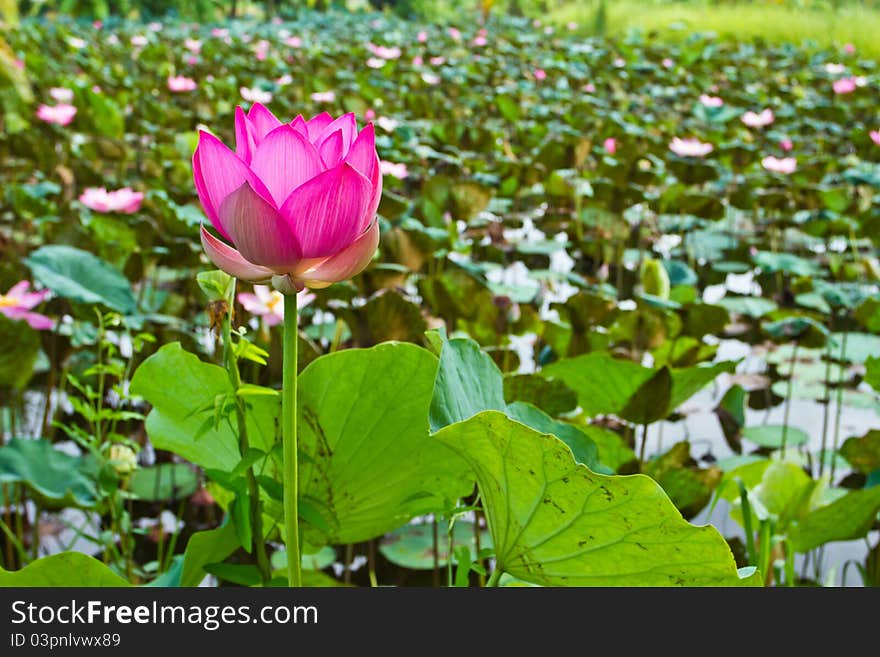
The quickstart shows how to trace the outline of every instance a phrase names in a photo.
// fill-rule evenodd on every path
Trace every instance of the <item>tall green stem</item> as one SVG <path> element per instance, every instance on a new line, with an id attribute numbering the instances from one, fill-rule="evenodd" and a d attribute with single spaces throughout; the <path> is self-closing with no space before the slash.
<path id="1" fill-rule="evenodd" d="M 284 298 L 283 369 L 282 400 L 283 477 L 284 481 L 284 516 L 287 546 L 288 576 L 289 587 L 301 587 L 301 559 L 298 526 L 298 469 L 297 436 L 297 353 L 298 345 L 297 316 L 297 294 L 287 294 Z"/>
<path id="2" fill-rule="evenodd" d="M 498 587 L 501 576 L 503 574 L 503 570 L 497 566 L 492 572 L 490 576 L 486 585 L 488 587 Z"/>

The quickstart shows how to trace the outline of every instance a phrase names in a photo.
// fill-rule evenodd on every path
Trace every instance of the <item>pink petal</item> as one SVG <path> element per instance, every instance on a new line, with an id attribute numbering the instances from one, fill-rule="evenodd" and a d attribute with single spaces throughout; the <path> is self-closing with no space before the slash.
<path id="1" fill-rule="evenodd" d="M 238 189 L 245 182 L 250 182 L 260 195 L 267 199 L 271 198 L 270 193 L 245 163 L 232 152 L 218 139 L 209 133 L 200 130 L 199 144 L 193 156 L 194 180 L 198 196 L 209 219 L 217 231 L 229 241 L 233 241 L 220 220 L 218 208 L 227 195 Z"/>
<path id="2" fill-rule="evenodd" d="M 276 118 L 274 114 L 263 105 L 257 102 L 252 105 L 247 115 L 253 127 L 252 135 L 255 143 L 257 145 L 273 130 L 283 124 Z"/>
<path id="3" fill-rule="evenodd" d="M 329 113 L 325 111 L 309 120 L 306 123 L 307 128 L 310 140 L 314 143 L 321 135 L 325 128 L 333 122 L 333 118 Z"/>
<path id="4" fill-rule="evenodd" d="M 288 219 L 302 248 L 302 258 L 308 258 L 331 256 L 347 247 L 360 235 L 372 197 L 373 190 L 370 182 L 346 162 L 337 167 L 324 172 L 292 192 L 281 208 L 281 214 Z"/>
<path id="5" fill-rule="evenodd" d="M 263 281 L 271 278 L 273 272 L 267 268 L 256 265 L 245 260 L 238 251 L 222 242 L 207 231 L 204 226 L 200 226 L 201 242 L 207 255 L 214 265 L 228 274 L 237 278 L 250 281 Z"/>
<path id="6" fill-rule="evenodd" d="M 325 169 L 333 168 L 338 165 L 342 157 L 344 150 L 343 135 L 341 130 L 337 130 L 323 141 L 319 148 L 319 153 Z"/>
<path id="7" fill-rule="evenodd" d="M 299 263 L 302 257 L 300 247 L 288 224 L 280 213 L 245 182 L 240 188 L 226 197 L 218 210 L 222 222 L 232 236 L 235 245 L 243 257 L 249 262 L 278 271 L 292 271 Z"/>
<path id="8" fill-rule="evenodd" d="M 311 140 L 320 148 L 323 142 L 332 136 L 338 131 L 342 131 L 343 151 L 346 154 L 357 136 L 357 127 L 356 118 L 354 113 L 347 113 L 334 120 L 323 129 L 317 138 Z"/>
<path id="9" fill-rule="evenodd" d="M 19 298 L 28 292 L 30 286 L 30 282 L 26 280 L 22 280 L 13 286 L 4 296 Z"/>
<path id="10" fill-rule="evenodd" d="M 264 315 L 270 311 L 264 302 L 258 298 L 255 294 L 243 292 L 237 295 L 238 300 L 246 311 L 256 315 Z"/>
<path id="11" fill-rule="evenodd" d="M 291 121 L 289 125 L 295 130 L 304 136 L 304 137 L 309 138 L 309 134 L 307 124 L 300 114 Z"/>
<path id="12" fill-rule="evenodd" d="M 30 312 L 23 313 L 23 318 L 34 330 L 46 330 L 54 327 L 54 320 L 44 315 Z"/>
<path id="13" fill-rule="evenodd" d="M 37 292 L 24 294 L 16 297 L 19 302 L 19 307 L 31 309 L 43 302 L 46 297 L 50 294 L 50 290 L 46 289 Z M 16 296 L 11 294 L 8 296 Z"/>
<path id="14" fill-rule="evenodd" d="M 346 160 L 367 178 L 372 180 L 373 172 L 378 166 L 378 158 L 375 145 L 375 129 L 371 122 L 360 132 L 348 152 L 346 158 Z"/>
<path id="15" fill-rule="evenodd" d="M 251 165 L 252 170 L 268 188 L 278 207 L 282 204 L 292 191 L 324 170 L 320 157 L 314 146 L 304 137 L 289 125 L 282 125 L 271 132 L 257 148 L 254 153 Z"/>
<path id="16" fill-rule="evenodd" d="M 243 162 L 250 163 L 255 147 L 254 139 L 252 133 L 254 129 L 250 120 L 245 114 L 241 107 L 237 106 L 235 112 L 235 125 L 236 147 L 235 153 Z"/>
<path id="17" fill-rule="evenodd" d="M 325 287 L 332 283 L 349 279 L 362 271 L 369 263 L 373 256 L 378 245 L 380 234 L 378 221 L 374 220 L 369 229 L 362 234 L 356 241 L 344 250 L 297 276 L 307 287 L 316 288 Z"/>

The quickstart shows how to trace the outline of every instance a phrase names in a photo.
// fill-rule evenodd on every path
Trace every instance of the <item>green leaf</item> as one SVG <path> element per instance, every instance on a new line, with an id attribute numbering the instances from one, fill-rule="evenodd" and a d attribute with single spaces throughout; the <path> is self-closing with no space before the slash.
<path id="1" fill-rule="evenodd" d="M 578 427 L 571 424 L 554 419 L 533 405 L 523 402 L 515 402 L 507 407 L 508 416 L 542 433 L 553 434 L 570 448 L 576 462 L 585 465 L 595 471 L 600 467 L 597 448 L 590 437 Z"/>
<path id="2" fill-rule="evenodd" d="M 446 510 L 448 502 L 468 494 L 474 485 L 466 464 L 443 446 L 429 438 L 427 421 L 438 364 L 437 358 L 425 349 L 406 343 L 384 343 L 370 349 L 350 349 L 323 356 L 311 363 L 299 376 L 299 434 L 301 495 L 319 508 L 332 529 L 325 532 L 311 525 L 304 525 L 304 538 L 313 545 L 361 542 L 379 536 L 402 525 L 416 515 Z"/>
<path id="3" fill-rule="evenodd" d="M 17 571 L 8 571 L 0 567 L 0 587 L 128 587 L 129 583 L 95 558 L 78 552 L 63 552 L 42 558 Z"/>
<path id="4" fill-rule="evenodd" d="M 0 344 L 4 345 L 0 353 L 0 386 L 10 386 L 17 389 L 23 388 L 34 374 L 33 368 L 39 354 L 40 342 L 37 332 L 28 325 L 26 321 L 10 319 L 0 313 Z"/>
<path id="5" fill-rule="evenodd" d="M 178 500 L 188 497 L 194 493 L 198 486 L 198 479 L 192 467 L 186 464 L 178 463 L 164 463 L 159 465 L 135 470 L 129 479 L 128 488 L 135 498 L 145 501 L 154 502 Z"/>
<path id="6" fill-rule="evenodd" d="M 869 489 L 850 491 L 830 504 L 812 511 L 793 523 L 788 532 L 788 538 L 793 549 L 797 552 L 803 553 L 830 542 L 852 540 L 864 537 L 873 526 L 880 508 L 880 485 Z"/>
<path id="7" fill-rule="evenodd" d="M 840 453 L 854 469 L 866 475 L 880 468 L 880 430 L 870 430 L 864 436 L 848 438 L 840 448 Z"/>
<path id="8" fill-rule="evenodd" d="M 35 278 L 59 296 L 84 304 L 102 304 L 112 309 L 128 315 L 136 310 L 136 301 L 129 282 L 122 274 L 106 262 L 88 252 L 65 245 L 46 245 L 34 251 L 25 261 L 32 271 Z"/>
<path id="9" fill-rule="evenodd" d="M 636 454 L 626 444 L 623 438 L 617 432 L 595 425 L 587 425 L 580 428 L 596 445 L 600 462 L 615 473 L 623 465 L 637 459 Z"/>
<path id="10" fill-rule="evenodd" d="M 672 390 L 672 379 L 669 368 L 665 366 L 658 370 L 646 381 L 640 385 L 630 397 L 619 413 L 620 417 L 636 424 L 643 425 L 650 424 L 666 416 L 668 407 L 669 409 Z"/>
<path id="11" fill-rule="evenodd" d="M 549 380 L 534 374 L 522 374 L 504 376 L 504 395 L 507 402 L 521 401 L 531 403 L 552 416 L 557 416 L 573 410 L 577 407 L 577 395 L 561 381 Z"/>
<path id="12" fill-rule="evenodd" d="M 868 358 L 865 362 L 866 371 L 864 381 L 880 394 L 880 356 Z"/>
<path id="13" fill-rule="evenodd" d="M 744 428 L 741 433 L 742 437 L 760 446 L 773 449 L 781 449 L 784 435 L 787 448 L 806 444 L 809 439 L 808 434 L 801 429 L 789 425 L 786 431 L 785 425 L 757 425 Z"/>
<path id="14" fill-rule="evenodd" d="M 234 287 L 235 279 L 228 274 L 220 270 L 211 270 L 198 273 L 196 277 L 198 284 L 200 288 L 210 301 L 229 301 Z"/>
<path id="15" fill-rule="evenodd" d="M 212 421 L 216 398 L 232 396 L 232 389 L 226 371 L 219 366 L 203 362 L 196 356 L 183 350 L 179 343 L 172 343 L 164 346 L 140 365 L 131 382 L 132 393 L 144 397 L 153 407 L 146 420 L 147 433 L 156 448 L 171 451 L 204 468 L 231 471 L 240 461 L 237 432 L 229 420 L 221 420 L 215 427 Z M 266 396 L 248 397 L 247 427 L 250 445 L 268 453 L 275 444 L 275 424 L 279 409 L 278 398 Z M 199 412 L 199 408 L 212 411 Z"/>
<path id="16" fill-rule="evenodd" d="M 731 296 L 726 296 L 717 302 L 717 305 L 723 306 L 730 312 L 748 316 L 754 318 L 759 318 L 773 311 L 778 307 L 776 303 L 770 300 L 759 297 Z"/>
<path id="17" fill-rule="evenodd" d="M 205 566 L 223 561 L 241 546 L 233 522 L 229 522 L 216 529 L 193 533 L 185 549 L 183 568 L 180 584 L 181 587 L 194 587 L 200 583 L 207 573 Z"/>
<path id="18" fill-rule="evenodd" d="M 490 411 L 437 432 L 436 438 L 461 454 L 474 468 L 494 543 L 498 568 L 517 578 L 544 585 L 653 586 L 740 585 L 734 559 L 723 537 L 712 527 L 697 527 L 685 522 L 659 486 L 649 478 L 641 475 L 625 477 L 599 475 L 574 462 L 568 449 L 557 438 L 539 433 L 499 413 Z"/>
<path id="19" fill-rule="evenodd" d="M 401 567 L 416 570 L 431 570 L 434 565 L 433 523 L 408 524 L 388 534 L 381 539 L 379 549 L 383 556 L 391 562 Z M 456 519 L 453 534 L 455 548 L 461 546 L 476 550 L 476 542 L 473 522 Z M 446 566 L 448 558 L 448 534 L 445 525 L 438 527 L 438 547 L 437 562 L 442 567 Z M 481 530 L 480 549 L 491 547 L 491 538 L 486 530 Z M 458 562 L 453 552 L 453 563 Z"/>
<path id="20" fill-rule="evenodd" d="M 73 505 L 86 508 L 94 506 L 98 499 L 94 469 L 89 467 L 83 457 L 74 457 L 54 448 L 50 441 L 42 439 L 32 439 L 12 438 L 6 446 L 0 447 L 0 483 L 23 482 L 37 497 L 43 506 L 54 508 L 60 508 Z"/>

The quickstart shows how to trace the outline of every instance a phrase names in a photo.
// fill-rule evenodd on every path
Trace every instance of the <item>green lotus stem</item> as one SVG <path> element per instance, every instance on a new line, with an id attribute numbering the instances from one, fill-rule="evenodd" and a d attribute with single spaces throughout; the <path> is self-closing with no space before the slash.
<path id="1" fill-rule="evenodd" d="M 297 319 L 297 294 L 293 293 L 284 295 L 283 373 L 282 394 L 283 487 L 284 493 L 283 499 L 288 569 L 288 584 L 292 587 L 301 587 L 301 557 L 298 526 L 298 474 L 297 419 L 297 356 L 298 342 Z"/>
<path id="2" fill-rule="evenodd" d="M 486 587 L 496 587 L 499 585 L 499 581 L 504 570 L 496 565 L 496 568 L 492 572 L 487 582 Z"/>
<path id="3" fill-rule="evenodd" d="M 782 456 L 785 456 L 787 444 L 787 437 L 789 425 L 790 409 L 795 368 L 799 343 L 795 340 L 791 357 L 785 402 L 783 427 L 781 445 Z"/>

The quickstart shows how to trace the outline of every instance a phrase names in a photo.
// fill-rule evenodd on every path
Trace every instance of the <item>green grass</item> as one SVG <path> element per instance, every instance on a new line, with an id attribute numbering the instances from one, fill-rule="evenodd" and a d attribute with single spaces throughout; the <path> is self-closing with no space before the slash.
<path id="1" fill-rule="evenodd" d="M 634 28 L 649 32 L 656 32 L 665 38 L 682 39 L 695 32 L 713 32 L 723 38 L 747 39 L 761 38 L 774 43 L 791 43 L 799 45 L 809 41 L 820 47 L 839 47 L 846 43 L 853 43 L 861 56 L 880 58 L 880 10 L 858 5 L 847 6 L 836 9 L 828 7 L 805 7 L 757 2 L 739 2 L 721 5 L 704 2 L 680 3 L 656 3 L 634 0 L 608 0 L 606 7 L 606 34 L 621 35 Z M 599 1 L 585 2 L 577 0 L 559 7 L 549 13 L 548 18 L 554 22 L 563 24 L 573 20 L 586 29 L 593 29 Z"/>

